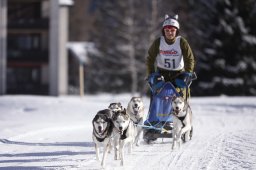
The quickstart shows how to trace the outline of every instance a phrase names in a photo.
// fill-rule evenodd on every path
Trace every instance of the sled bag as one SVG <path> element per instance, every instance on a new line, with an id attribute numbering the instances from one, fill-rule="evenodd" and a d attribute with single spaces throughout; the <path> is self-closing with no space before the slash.
<path id="1" fill-rule="evenodd" d="M 170 82 L 166 82 L 159 92 L 152 96 L 152 100 L 151 101 L 148 115 L 148 119 L 145 121 L 152 122 L 160 122 L 165 121 L 172 122 L 172 118 L 170 114 L 172 110 L 172 98 L 175 96 L 179 96 L 175 88 Z"/>

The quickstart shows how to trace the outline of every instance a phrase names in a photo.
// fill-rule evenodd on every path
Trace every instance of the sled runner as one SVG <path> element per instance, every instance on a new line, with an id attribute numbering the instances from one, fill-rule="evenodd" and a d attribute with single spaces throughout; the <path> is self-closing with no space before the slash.
<path id="1" fill-rule="evenodd" d="M 143 130 L 144 131 L 143 136 L 144 141 L 148 143 L 157 139 L 158 138 L 172 138 L 172 131 L 173 127 L 172 114 L 171 115 L 172 109 L 172 98 L 175 96 L 180 96 L 180 95 L 176 90 L 174 86 L 171 82 L 165 82 L 163 77 L 158 73 L 154 73 L 149 76 L 147 80 L 152 93 L 147 119 L 144 121 Z M 193 79 L 191 79 L 186 85 L 186 90 L 189 87 Z"/>

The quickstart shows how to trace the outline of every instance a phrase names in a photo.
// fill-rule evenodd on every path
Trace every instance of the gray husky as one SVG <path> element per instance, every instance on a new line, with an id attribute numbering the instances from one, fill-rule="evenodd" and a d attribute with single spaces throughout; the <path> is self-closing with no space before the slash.
<path id="1" fill-rule="evenodd" d="M 173 118 L 173 139 L 172 148 L 173 150 L 176 146 L 177 143 L 179 146 L 180 147 L 182 140 L 182 136 L 184 136 L 184 141 L 186 142 L 190 140 L 192 136 L 192 112 L 190 106 L 185 101 L 183 97 L 175 97 L 172 99 L 172 103 L 173 111 L 172 110 Z"/>
<path id="2" fill-rule="evenodd" d="M 127 112 L 132 120 L 136 125 L 137 135 L 135 141 L 135 143 L 138 147 L 139 145 L 139 139 L 141 134 L 143 130 L 142 127 L 144 120 L 144 105 L 141 97 L 132 97 L 128 104 L 127 108 Z"/>
<path id="3" fill-rule="evenodd" d="M 115 160 L 119 159 L 118 158 L 118 149 L 119 151 L 119 155 L 121 160 L 121 164 L 123 167 L 124 163 L 124 149 L 127 144 L 128 146 L 128 150 L 130 154 L 132 151 L 133 144 L 135 140 L 137 133 L 136 126 L 130 118 L 129 114 L 127 114 L 126 109 L 121 110 L 123 111 L 119 111 L 115 112 L 112 118 L 112 119 L 114 126 L 113 130 L 114 144 L 115 156 Z"/>
<path id="4" fill-rule="evenodd" d="M 109 104 L 108 109 L 112 110 L 111 111 L 111 119 L 113 115 L 113 114 L 118 111 L 120 111 L 124 109 L 120 102 L 115 102 L 117 103 L 110 103 L 110 106 Z"/>

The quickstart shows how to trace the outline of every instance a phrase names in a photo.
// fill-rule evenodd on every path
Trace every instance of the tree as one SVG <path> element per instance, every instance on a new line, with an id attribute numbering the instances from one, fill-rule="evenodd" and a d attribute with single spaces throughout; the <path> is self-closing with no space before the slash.
<path id="1" fill-rule="evenodd" d="M 186 25 L 188 38 L 196 59 L 196 65 L 195 70 L 197 74 L 198 78 L 197 80 L 193 82 L 192 87 L 192 95 L 213 95 L 214 91 L 213 90 L 212 78 L 215 76 L 215 71 L 212 67 L 213 59 L 214 61 L 214 56 L 217 52 L 213 46 L 213 41 L 214 37 L 212 36 L 213 32 L 218 29 L 216 25 L 211 21 L 215 18 L 220 16 L 214 16 L 219 13 L 217 8 L 216 10 L 215 0 L 210 0 L 206 1 L 202 0 L 196 1 L 198 2 L 191 1 L 188 5 L 187 9 L 190 17 L 186 20 L 185 20 L 184 24 Z"/>
<path id="2" fill-rule="evenodd" d="M 199 79 L 192 84 L 192 95 L 217 95 L 221 94 L 236 95 L 253 95 L 256 93 L 255 64 L 255 29 L 256 24 L 254 19 L 256 14 L 256 6 L 254 0 L 246 0 L 242 1 L 236 0 L 232 1 L 210 0 L 206 1 L 202 0 L 196 1 L 175 0 L 171 2 L 164 0 L 140 1 L 130 0 L 124 1 L 104 0 L 98 4 L 99 9 L 96 18 L 94 33 L 92 38 L 97 48 L 101 53 L 91 57 L 91 63 L 87 75 L 88 80 L 91 84 L 90 91 L 123 92 L 142 92 L 145 84 L 144 78 L 146 73 L 145 60 L 148 48 L 155 38 L 161 34 L 162 23 L 166 14 L 174 15 L 179 14 L 182 35 L 187 38 L 197 60 L 196 71 Z"/>
<path id="3" fill-rule="evenodd" d="M 193 44 L 197 47 L 195 52 L 198 59 L 198 65 L 199 81 L 197 81 L 197 94 L 202 95 L 218 95 L 222 94 L 233 95 L 255 95 L 256 90 L 255 89 L 256 85 L 255 78 L 255 47 L 256 43 L 255 30 L 255 8 L 256 2 L 252 0 L 241 1 L 237 0 L 232 1 L 228 0 L 222 1 L 221 0 L 215 1 L 199 1 L 195 4 L 192 5 L 193 12 L 190 12 L 194 18 L 193 22 L 195 26 L 194 32 L 198 36 L 194 36 L 194 40 Z"/>
<path id="4" fill-rule="evenodd" d="M 91 80 L 91 90 L 94 91 L 121 92 L 131 92 L 133 93 L 143 91 L 144 79 L 146 70 L 145 65 L 145 56 L 146 44 L 148 44 L 149 31 L 148 27 L 150 27 L 150 17 L 149 8 L 150 4 L 145 0 L 139 1 L 133 0 L 121 1 L 107 0 L 105 1 L 101 1 L 98 5 L 99 10 L 96 18 L 95 29 L 92 39 L 100 53 L 100 55 L 96 56 L 95 55 L 90 57 L 91 61 L 88 78 Z"/>

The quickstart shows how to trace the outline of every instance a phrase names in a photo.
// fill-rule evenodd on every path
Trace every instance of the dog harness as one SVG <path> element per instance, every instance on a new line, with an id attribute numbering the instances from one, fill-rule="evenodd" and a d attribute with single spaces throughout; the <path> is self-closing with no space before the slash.
<path id="1" fill-rule="evenodd" d="M 186 103 L 186 107 L 184 107 L 183 111 L 187 111 L 186 112 L 185 116 L 181 117 L 179 117 L 174 114 L 173 115 L 177 117 L 182 123 L 183 127 L 182 125 L 182 128 L 186 126 L 185 125 L 183 121 L 184 121 L 187 115 L 188 108 L 189 108 L 191 107 L 187 104 Z"/>
<path id="2" fill-rule="evenodd" d="M 183 117 L 177 117 L 182 123 L 183 127 L 182 125 L 182 128 L 186 126 L 185 125 L 184 122 L 183 122 L 186 116 L 186 115 Z"/>
<path id="3" fill-rule="evenodd" d="M 120 137 L 121 140 L 123 140 L 127 138 L 126 133 L 127 133 L 127 129 L 129 128 L 125 129 Z"/>
<path id="4" fill-rule="evenodd" d="M 137 117 L 133 117 L 137 120 L 134 120 L 132 117 L 131 119 L 136 126 L 138 125 L 138 123 L 143 119 L 141 118 L 138 119 Z"/>
<path id="5" fill-rule="evenodd" d="M 126 129 L 125 129 L 120 137 L 121 140 L 123 140 L 127 138 L 127 135 L 126 134 L 131 122 L 130 120 L 129 123 L 129 124 Z M 132 121 L 132 123 L 133 123 L 133 122 Z"/>

